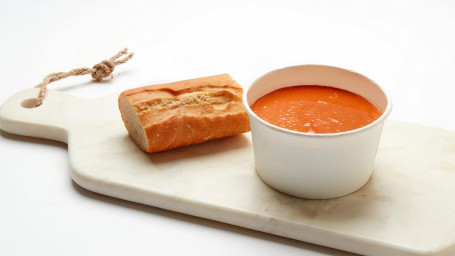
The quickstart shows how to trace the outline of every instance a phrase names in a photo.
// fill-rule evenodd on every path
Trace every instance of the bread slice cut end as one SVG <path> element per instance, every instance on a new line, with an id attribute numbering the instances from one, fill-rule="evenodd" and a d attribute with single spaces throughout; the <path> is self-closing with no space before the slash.
<path id="1" fill-rule="evenodd" d="M 138 116 L 136 111 L 124 93 L 121 93 L 118 100 L 119 108 L 121 113 L 122 119 L 130 136 L 135 143 L 144 151 L 148 151 L 148 142 L 145 130 Z"/>

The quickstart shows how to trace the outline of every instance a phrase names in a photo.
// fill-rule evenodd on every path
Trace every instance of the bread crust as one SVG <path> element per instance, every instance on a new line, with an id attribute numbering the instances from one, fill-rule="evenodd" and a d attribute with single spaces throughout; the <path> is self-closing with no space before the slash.
<path id="1" fill-rule="evenodd" d="M 162 151 L 243 133 L 250 131 L 249 120 L 241 101 L 243 91 L 241 86 L 227 74 L 212 76 L 169 83 L 146 86 L 123 91 L 119 97 L 119 107 L 123 121 L 131 138 L 142 150 L 150 153 Z"/>

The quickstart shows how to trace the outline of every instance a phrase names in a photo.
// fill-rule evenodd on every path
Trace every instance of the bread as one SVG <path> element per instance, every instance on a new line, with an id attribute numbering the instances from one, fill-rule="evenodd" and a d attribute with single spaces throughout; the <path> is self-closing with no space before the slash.
<path id="1" fill-rule="evenodd" d="M 121 93 L 118 100 L 121 116 L 130 137 L 144 152 L 157 152 L 234 135 L 250 131 L 249 120 L 241 101 L 243 90 L 228 74 L 218 75 L 170 83 L 153 85 L 127 90 Z"/>

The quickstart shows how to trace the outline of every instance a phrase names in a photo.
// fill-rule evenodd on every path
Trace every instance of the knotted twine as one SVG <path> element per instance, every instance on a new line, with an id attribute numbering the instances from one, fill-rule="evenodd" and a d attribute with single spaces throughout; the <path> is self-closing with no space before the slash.
<path id="1" fill-rule="evenodd" d="M 114 70 L 115 66 L 125 63 L 133 57 L 134 53 L 128 53 L 128 49 L 126 48 L 119 52 L 107 60 L 104 60 L 90 68 L 78 68 L 71 70 L 67 72 L 60 72 L 52 73 L 46 76 L 41 83 L 34 87 L 41 89 L 34 107 L 38 107 L 42 104 L 46 94 L 48 84 L 62 79 L 71 76 L 79 76 L 89 74 L 91 74 L 92 78 L 97 81 L 100 81 L 105 78 L 110 76 L 112 79 L 112 73 Z M 122 59 L 116 60 L 123 55 L 128 55 Z"/>

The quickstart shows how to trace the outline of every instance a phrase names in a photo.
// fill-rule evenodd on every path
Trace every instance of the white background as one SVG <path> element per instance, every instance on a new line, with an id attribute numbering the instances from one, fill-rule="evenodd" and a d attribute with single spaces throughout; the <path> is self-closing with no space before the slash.
<path id="1" fill-rule="evenodd" d="M 2 0 L 0 6 L 0 104 L 17 91 L 35 86 L 49 73 L 80 67 L 89 67 L 127 47 L 136 54 L 131 61 L 116 68 L 113 79 L 94 84 L 88 76 L 71 78 L 51 84 L 50 88 L 86 98 L 94 98 L 149 84 L 174 81 L 222 73 L 228 73 L 245 87 L 262 74 L 276 68 L 299 64 L 326 64 L 353 70 L 363 74 L 380 84 L 391 96 L 394 106 L 390 119 L 399 120 L 455 130 L 455 1 L 201 1 L 9 1 Z M 66 145 L 62 143 L 13 135 L 2 131 L 0 137 L 0 255 L 323 255 L 352 255 L 348 253 L 219 223 L 98 195 L 83 189 L 70 180 Z"/>

